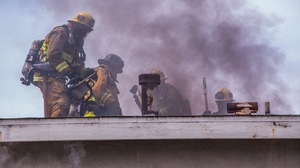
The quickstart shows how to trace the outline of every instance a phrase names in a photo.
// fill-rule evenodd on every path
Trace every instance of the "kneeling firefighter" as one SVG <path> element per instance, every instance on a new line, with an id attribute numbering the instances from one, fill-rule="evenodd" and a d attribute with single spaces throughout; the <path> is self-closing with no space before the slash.
<path id="1" fill-rule="evenodd" d="M 93 29 L 95 21 L 92 16 L 92 15 L 87 12 L 79 12 L 72 20 L 68 20 L 68 24 L 55 27 L 46 37 L 42 44 L 40 51 L 39 59 L 42 64 L 40 66 L 36 66 L 36 72 L 33 77 L 33 83 L 39 87 L 42 92 L 44 99 L 45 113 L 45 117 L 66 117 L 68 114 L 70 105 L 72 101 L 69 94 L 69 90 L 66 85 L 66 79 L 73 81 L 78 81 L 86 77 L 85 76 L 95 72 L 93 69 L 87 68 L 84 67 L 85 55 L 83 48 L 85 38 Z"/>
<path id="2" fill-rule="evenodd" d="M 156 106 L 158 110 L 158 115 L 161 116 L 188 116 L 192 115 L 191 110 L 191 108 L 189 100 L 185 98 L 175 86 L 165 81 L 168 79 L 165 75 L 165 73 L 158 68 L 152 68 L 149 73 L 152 74 L 159 74 L 160 78 L 160 83 L 157 87 L 157 91 L 153 92 L 152 98 L 154 96 L 157 101 Z M 139 90 L 137 85 L 135 85 L 131 88 L 130 92 L 132 93 L 136 103 L 140 109 L 141 111 L 142 109 L 142 96 Z"/>
<path id="3" fill-rule="evenodd" d="M 92 88 L 93 93 L 92 97 L 85 101 L 81 107 L 81 115 L 85 117 L 104 116 L 121 116 L 122 112 L 118 98 L 119 91 L 117 87 L 116 83 L 118 83 L 117 78 L 117 74 L 118 74 L 123 72 L 124 62 L 118 55 L 113 54 L 109 54 L 103 59 L 98 59 L 99 66 L 93 69 L 97 72 L 97 77 L 98 77 L 97 81 L 94 81 L 94 85 Z"/>

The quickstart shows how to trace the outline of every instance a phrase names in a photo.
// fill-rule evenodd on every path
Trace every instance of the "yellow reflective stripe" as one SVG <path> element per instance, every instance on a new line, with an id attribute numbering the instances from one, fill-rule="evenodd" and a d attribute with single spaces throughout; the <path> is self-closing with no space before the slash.
<path id="1" fill-rule="evenodd" d="M 55 69 L 59 72 L 61 72 L 70 66 L 64 61 L 63 62 L 56 66 Z"/>
<path id="2" fill-rule="evenodd" d="M 41 48 L 43 54 L 46 55 L 46 53 L 48 49 L 48 44 L 45 42 L 44 42 Z"/>
<path id="3" fill-rule="evenodd" d="M 85 94 L 84 99 L 85 100 L 89 97 L 90 93 L 90 91 L 89 91 Z"/>
<path id="4" fill-rule="evenodd" d="M 40 76 L 34 76 L 33 79 L 34 82 L 42 82 L 43 80 L 44 79 Z"/>
<path id="5" fill-rule="evenodd" d="M 95 96 L 93 96 L 88 100 L 96 102 L 96 100 Z"/>
<path id="6" fill-rule="evenodd" d="M 62 52 L 62 58 L 66 61 L 70 63 L 72 63 L 73 59 L 74 58 L 70 55 L 64 52 Z"/>
<path id="7" fill-rule="evenodd" d="M 46 62 L 47 58 L 46 59 L 46 55 L 48 48 L 48 43 L 47 45 L 46 41 L 44 41 L 40 49 L 41 53 L 42 53 L 40 57 L 41 62 Z"/>
<path id="8" fill-rule="evenodd" d="M 88 100 L 87 99 L 90 95 L 91 94 L 89 90 L 85 95 L 84 98 L 84 100 Z M 90 97 L 88 101 L 92 101 L 97 102 L 97 100 L 95 96 L 91 96 L 93 97 Z"/>
<path id="9" fill-rule="evenodd" d="M 105 104 L 105 103 L 110 96 L 112 96 L 112 94 L 108 91 L 107 90 L 101 98 L 100 103 Z"/>
<path id="10" fill-rule="evenodd" d="M 43 57 L 41 60 L 41 62 L 45 63 L 46 61 L 46 57 Z"/>

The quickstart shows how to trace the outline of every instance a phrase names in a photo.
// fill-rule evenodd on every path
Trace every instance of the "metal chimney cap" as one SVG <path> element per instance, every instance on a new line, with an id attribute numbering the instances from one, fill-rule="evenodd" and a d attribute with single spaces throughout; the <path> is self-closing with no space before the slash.
<path id="1" fill-rule="evenodd" d="M 139 84 L 142 85 L 151 84 L 149 83 L 154 84 L 158 84 L 156 85 L 160 84 L 160 75 L 158 74 L 140 74 L 139 77 Z"/>

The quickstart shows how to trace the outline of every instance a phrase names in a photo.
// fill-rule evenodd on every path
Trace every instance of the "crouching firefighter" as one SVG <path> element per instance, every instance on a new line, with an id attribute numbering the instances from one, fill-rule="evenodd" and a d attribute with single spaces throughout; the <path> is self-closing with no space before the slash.
<path id="1" fill-rule="evenodd" d="M 44 40 L 40 50 L 39 61 L 42 63 L 34 67 L 35 71 L 33 78 L 33 83 L 39 87 L 43 95 L 45 112 L 45 117 L 64 117 L 68 116 L 70 105 L 72 101 L 69 94 L 69 90 L 66 84 L 67 80 L 72 81 L 79 81 L 85 78 L 82 74 L 87 74 L 86 71 L 94 72 L 94 70 L 84 67 L 85 55 L 83 48 L 85 37 L 92 31 L 95 22 L 92 16 L 86 12 L 80 12 L 72 20 L 68 20 L 68 24 L 56 27 L 48 34 Z"/>
<path id="2" fill-rule="evenodd" d="M 118 83 L 117 78 L 117 74 L 123 73 L 124 61 L 117 55 L 113 54 L 109 54 L 103 59 L 98 59 L 99 66 L 93 69 L 98 72 L 96 73 L 98 78 L 96 82 L 95 80 L 92 88 L 93 94 L 89 98 L 86 94 L 86 98 L 80 109 L 80 115 L 85 117 L 104 116 L 122 116 L 122 112 L 119 101 L 118 97 L 119 91 L 117 87 L 116 83 Z"/>

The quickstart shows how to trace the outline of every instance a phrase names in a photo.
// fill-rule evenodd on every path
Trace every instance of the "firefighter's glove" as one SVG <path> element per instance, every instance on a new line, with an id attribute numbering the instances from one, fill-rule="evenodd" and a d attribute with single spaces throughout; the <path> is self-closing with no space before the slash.
<path id="1" fill-rule="evenodd" d="M 138 86 L 137 85 L 133 85 L 131 89 L 130 88 L 130 93 L 134 94 L 135 95 L 136 95 L 138 88 Z"/>
<path id="2" fill-rule="evenodd" d="M 86 68 L 86 69 L 82 71 L 81 75 L 83 79 L 88 78 L 88 77 L 93 80 L 96 81 L 97 81 L 98 77 L 97 73 L 94 69 L 90 68 Z"/>

